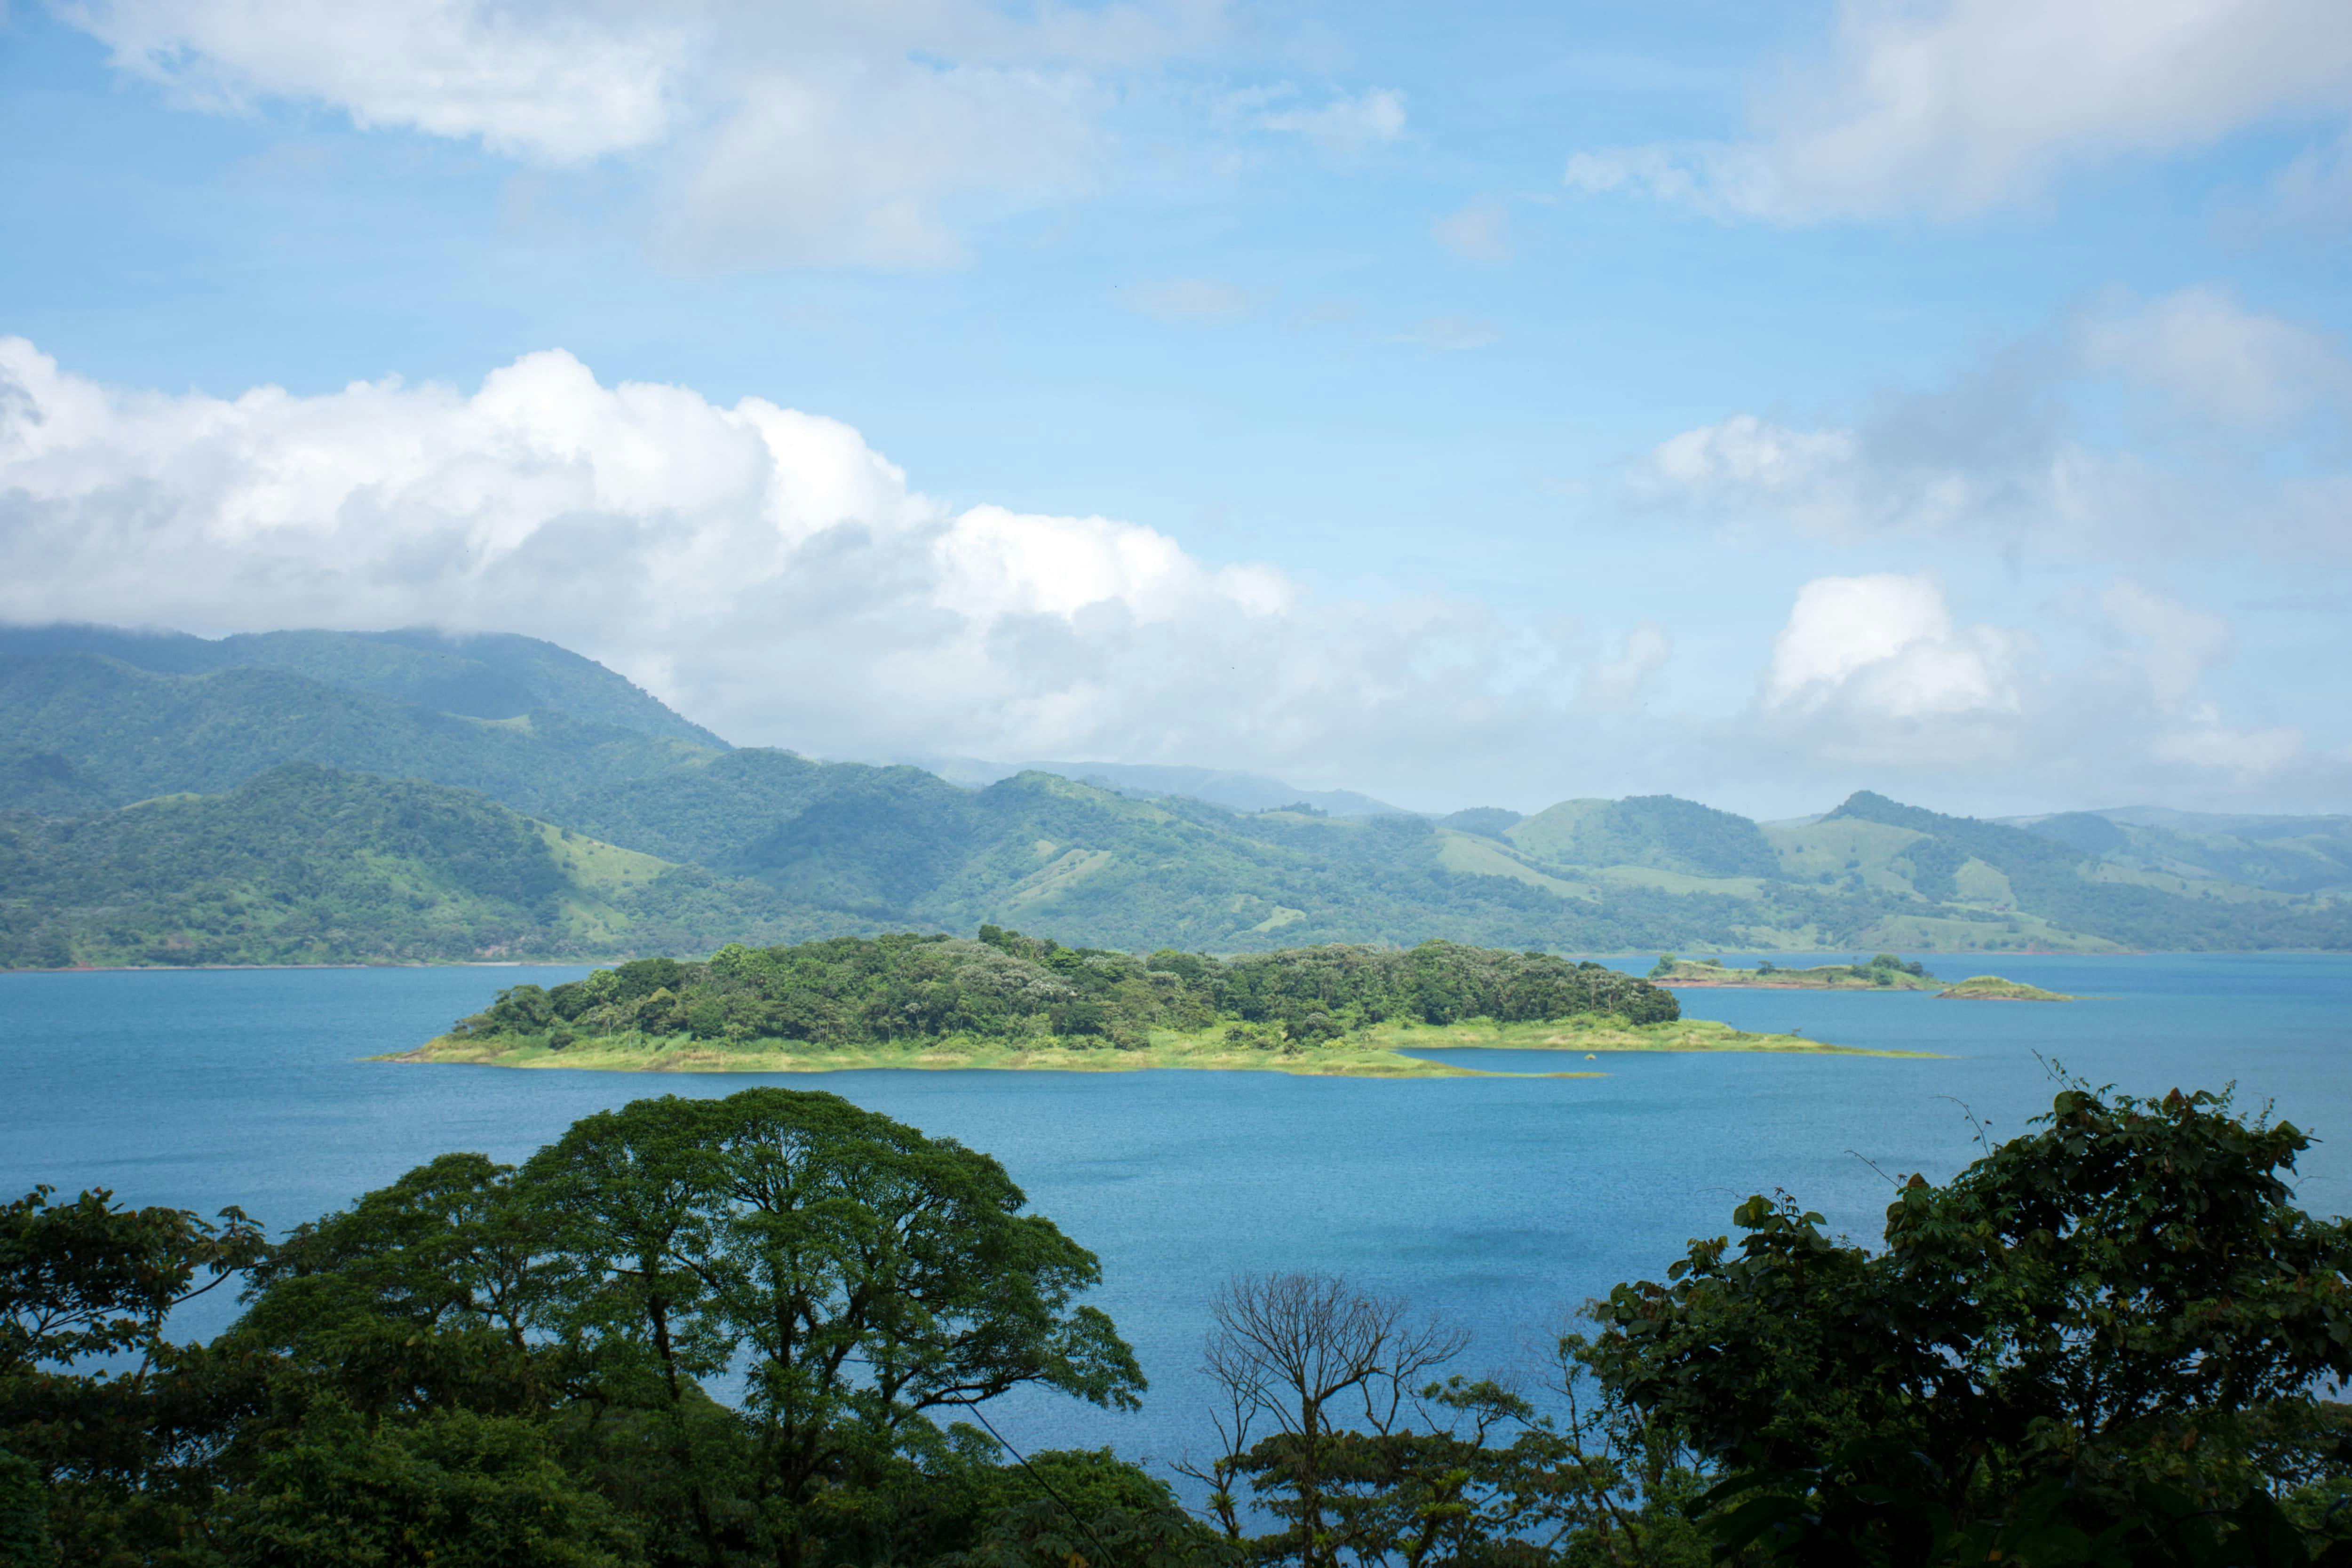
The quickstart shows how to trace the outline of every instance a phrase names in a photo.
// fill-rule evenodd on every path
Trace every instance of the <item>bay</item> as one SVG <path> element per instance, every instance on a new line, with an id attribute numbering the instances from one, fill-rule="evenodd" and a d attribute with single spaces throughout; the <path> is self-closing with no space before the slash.
<path id="1" fill-rule="evenodd" d="M 1136 1347 L 1153 1384 L 1139 1415 L 1114 1415 L 1038 1396 L 1010 1401 L 996 1424 L 1022 1447 L 1108 1444 L 1161 1462 L 1203 1446 L 1208 1397 L 1194 1371 L 1212 1292 L 1241 1270 L 1328 1269 L 1460 1319 L 1476 1333 L 1463 1371 L 1525 1369 L 1580 1303 L 1624 1278 L 1658 1276 L 1691 1237 L 1719 1235 L 1747 1194 L 1788 1190 L 1852 1236 L 1874 1239 L 1894 1175 L 1947 1176 L 2049 1104 L 2054 1068 L 2142 1094 L 2222 1086 L 2320 1136 L 2297 1181 L 2305 1205 L 2330 1215 L 2352 1207 L 2352 956 L 2261 955 L 2000 956 L 2002 973 L 2087 998 L 2072 1005 L 1939 1002 L 1924 994 L 1685 991 L 1685 1014 L 1863 1047 L 1937 1053 L 1932 1058 L 1432 1051 L 1466 1065 L 1526 1076 L 1387 1083 L 1240 1073 L 880 1072 L 672 1077 L 394 1065 L 362 1059 L 418 1043 L 513 983 L 553 984 L 585 971 L 553 967 L 14 973 L 0 976 L 0 1189 L 111 1187 L 122 1201 L 214 1211 L 236 1204 L 278 1231 L 343 1204 L 436 1153 L 462 1148 L 517 1161 L 583 1114 L 649 1094 L 720 1095 L 756 1082 L 823 1089 L 997 1155 L 1043 1213 L 1102 1258 L 1106 1282 L 1095 1297 Z M 209 1299 L 176 1326 L 191 1337 L 217 1331 L 235 1304 Z M 1953 979 L 1990 965 L 1980 958 L 1920 956 Z"/>

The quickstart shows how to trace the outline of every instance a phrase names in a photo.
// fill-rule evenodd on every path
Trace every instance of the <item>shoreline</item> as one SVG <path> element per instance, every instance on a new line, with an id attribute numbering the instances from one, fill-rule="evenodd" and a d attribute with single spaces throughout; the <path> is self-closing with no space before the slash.
<path id="1" fill-rule="evenodd" d="M 682 1037 L 583 1038 L 560 1050 L 541 1044 L 437 1037 L 410 1050 L 369 1059 L 401 1065 L 475 1065 L 509 1068 L 635 1072 L 824 1072 L 862 1070 L 971 1070 L 1122 1072 L 1158 1070 L 1270 1071 L 1294 1076 L 1401 1079 L 1605 1076 L 1601 1068 L 1518 1073 L 1460 1067 L 1404 1052 L 1473 1048 L 1578 1053 L 1596 1062 L 1607 1055 L 1728 1053 L 1933 1058 L 1933 1054 L 1844 1047 L 1799 1035 L 1752 1033 L 1708 1019 L 1637 1026 L 1615 1020 L 1567 1019 L 1530 1024 L 1386 1025 L 1328 1045 L 1286 1050 L 1228 1041 L 1218 1029 L 1188 1037 L 1160 1031 L 1146 1047 L 1072 1047 L 1059 1040 L 1020 1045 L 980 1039 L 946 1040 L 903 1046 L 821 1047 L 780 1041 L 727 1044 Z"/>

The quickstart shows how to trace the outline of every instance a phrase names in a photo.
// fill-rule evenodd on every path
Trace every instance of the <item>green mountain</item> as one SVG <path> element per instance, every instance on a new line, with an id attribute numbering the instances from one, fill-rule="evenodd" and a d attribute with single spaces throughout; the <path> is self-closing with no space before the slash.
<path id="1" fill-rule="evenodd" d="M 530 639 L 306 633 L 208 641 L 82 628 L 0 632 L 1 963 L 597 957 L 708 952 L 727 942 L 1007 924 L 1074 946 L 1241 953 L 1318 943 L 1454 942 L 1547 952 L 2352 947 L 2352 818 L 2199 818 L 2146 809 L 1999 822 L 1941 816 L 1864 792 L 1810 823 L 1764 825 L 1668 795 L 1566 802 L 1529 816 L 1487 806 L 1444 817 L 1234 809 L 1180 795 L 1139 795 L 1034 770 L 969 790 L 918 768 L 820 763 L 775 749 L 730 749 L 600 667 Z"/>
<path id="2" fill-rule="evenodd" d="M 2152 872 L 2187 879 L 2242 883 L 2282 893 L 2312 893 L 2352 885 L 2352 816 L 2231 816 L 2141 807 L 2021 819 L 2013 824 L 2124 869 Z"/>
<path id="3" fill-rule="evenodd" d="M 30 657 L 73 653 L 97 654 L 154 674 L 195 675 L 234 668 L 271 668 L 456 715 L 496 721 L 555 710 L 584 722 L 722 750 L 726 743 L 604 666 L 551 643 L 507 633 L 457 637 L 423 627 L 376 633 L 304 630 L 238 635 L 217 639 L 90 626 L 0 626 L 0 654 Z"/>
<path id="4" fill-rule="evenodd" d="M 22 745 L 0 745 L 0 812 L 22 812 L 47 818 L 73 817 L 108 809 L 119 803 L 112 792 L 83 773 L 63 755 Z"/>
<path id="5" fill-rule="evenodd" d="M 469 792 L 289 763 L 215 795 L 175 795 L 70 822 L 0 816 L 0 967 L 143 963 L 282 963 L 564 958 L 706 950 L 728 933 L 767 932 L 771 942 L 844 930 L 839 916 L 812 918 L 766 889 L 613 847 L 527 818 Z"/>
<path id="6" fill-rule="evenodd" d="M 62 757 L 81 775 L 121 802 L 169 793 L 217 793 L 287 762 L 308 762 L 348 771 L 409 777 L 472 789 L 525 811 L 538 811 L 592 786 L 652 775 L 695 758 L 718 754 L 709 745 L 583 720 L 552 709 L 497 720 L 448 712 L 278 668 L 242 666 L 200 674 L 155 674 L 100 653 L 0 656 L 0 729 L 22 746 Z"/>

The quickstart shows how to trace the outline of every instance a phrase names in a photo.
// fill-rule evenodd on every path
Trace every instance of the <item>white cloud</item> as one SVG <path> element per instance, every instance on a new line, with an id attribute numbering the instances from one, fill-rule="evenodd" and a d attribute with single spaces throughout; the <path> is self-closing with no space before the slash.
<path id="1" fill-rule="evenodd" d="M 1313 786 L 1346 784 L 1434 807 L 1459 805 L 1464 778 L 1526 807 L 1580 794 L 1674 790 L 1790 809 L 1833 798 L 1856 766 L 1934 805 L 2129 798 L 2309 801 L 2341 788 L 2290 730 L 2240 725 L 2204 706 L 2198 683 L 2226 647 L 2213 617 L 2123 583 L 2104 602 L 2116 652 L 2053 673 L 2027 633 L 1956 616 L 1934 578 L 1895 575 L 1819 578 L 1800 589 L 1746 713 L 1666 713 L 1646 698 L 1676 638 L 1649 621 L 1597 660 L 1571 652 L 1571 626 L 1539 632 L 1463 602 L 1321 599 L 1274 567 L 1205 562 L 1163 531 L 1118 520 L 940 503 L 844 424 L 753 397 L 722 406 L 678 385 L 604 383 L 563 352 L 528 354 L 468 390 L 383 380 L 307 397 L 264 386 L 232 398 L 116 390 L 68 374 L 21 339 L 0 339 L 0 620 L 86 619 L 219 632 L 303 626 L 524 631 L 597 657 L 732 739 L 837 755 L 1063 756 L 1251 767 Z"/>
<path id="2" fill-rule="evenodd" d="M 1353 98 L 1342 97 L 1316 109 L 1297 108 L 1269 110 L 1259 115 L 1257 122 L 1264 130 L 1301 134 L 1328 153 L 1343 155 L 1357 154 L 1400 139 L 1407 121 L 1402 94 L 1392 89 L 1370 89 Z"/>
<path id="3" fill-rule="evenodd" d="M 116 68 L 163 85 L 191 107 L 239 110 L 264 98 L 318 103 L 342 110 L 362 129 L 399 128 L 447 138 L 478 138 L 495 152 L 566 163 L 647 145 L 667 134 L 677 110 L 681 75 L 693 51 L 685 13 L 628 7 L 522 10 L 459 0 L 431 0 L 419 4 L 302 4 L 296 0 L 86 0 L 59 6 L 60 15 L 105 43 Z"/>
<path id="4" fill-rule="evenodd" d="M 1627 498 L 1637 505 L 1737 529 L 1778 528 L 1832 542 L 1964 532 L 2058 552 L 2260 547 L 2281 553 L 2352 552 L 2340 414 L 2352 401 L 2352 364 L 2320 333 L 2239 306 L 2221 290 L 2196 287 L 2149 302 L 2114 298 L 2047 342 L 2023 342 L 1937 387 L 1878 395 L 1853 422 L 1800 428 L 1745 412 L 1666 437 L 1626 471 Z M 2158 416 L 2153 432 L 2116 431 L 2097 400 L 2120 388 L 2125 409 Z M 2278 461 L 2298 441 L 2307 448 L 2293 465 Z"/>
<path id="5" fill-rule="evenodd" d="M 0 620 L 88 619 L 218 631 L 307 625 L 371 627 L 416 623 L 541 635 L 609 662 L 733 738 L 838 754 L 1070 755 L 1286 768 L 1329 780 L 1395 749 L 1490 756 L 1576 682 L 1569 655 L 1460 604 L 1315 602 L 1272 567 L 1205 563 L 1161 531 L 1117 520 L 946 506 L 924 495 L 848 426 L 751 397 L 725 407 L 678 386 L 603 383 L 566 353 L 535 353 L 493 373 L 474 391 L 364 381 L 318 397 L 263 387 L 232 399 L 116 391 L 67 373 L 22 339 L 0 339 Z"/>
<path id="6" fill-rule="evenodd" d="M 2185 726 L 2158 735 L 2150 744 L 2154 758 L 2201 771 L 2227 773 L 2242 784 L 2256 783 L 2280 772 L 2299 760 L 2303 752 L 2303 735 L 2295 729 L 2237 730 L 2226 726 L 2210 705 L 2198 709 Z"/>
<path id="7" fill-rule="evenodd" d="M 1587 151 L 1570 159 L 1566 183 L 1586 192 L 1632 188 L 1720 216 L 1797 223 L 1913 214 L 1957 218 L 2045 190 L 2061 173 L 2130 155 L 2158 155 L 2206 145 L 2239 128 L 2289 114 L 2352 106 L 2352 11 L 2335 0 L 1844 0 L 1831 58 L 1762 96 L 1748 140 Z"/>
<path id="8" fill-rule="evenodd" d="M 1588 710 L 1620 710 L 1633 708 L 1653 678 L 1671 659 L 1673 645 L 1665 631 L 1654 621 L 1643 621 L 1628 633 L 1618 657 L 1590 667 L 1586 673 L 1579 697 L 1579 706 Z"/>
<path id="9" fill-rule="evenodd" d="M 1499 200 L 1491 196 L 1476 197 L 1432 226 L 1432 235 L 1442 247 L 1464 259 L 1490 264 L 1507 262 L 1512 255 L 1507 209 Z"/>
<path id="10" fill-rule="evenodd" d="M 1084 194 L 1106 156 L 1101 122 L 1125 75 L 1199 48 L 1219 31 L 1216 0 L 1168 0 L 1017 16 L 980 0 L 802 0 L 776 6 L 730 0 L 674 7 L 558 0 L 517 6 L 483 0 L 79 0 L 60 14 L 104 42 L 119 69 L 159 84 L 183 106 L 234 112 L 273 100 L 345 112 L 357 126 L 470 141 L 523 162 L 561 166 L 624 154 L 644 167 L 667 202 L 666 246 L 680 259 L 724 264 L 776 261 L 926 267 L 960 257 L 959 225 L 984 215 Z"/>
<path id="11" fill-rule="evenodd" d="M 2086 320 L 2080 335 L 2087 369 L 2122 374 L 2197 416 L 2246 427 L 2272 425 L 2352 392 L 2352 366 L 2325 337 L 2306 328 L 2245 310 L 2222 289 L 2204 287 L 2188 289 L 2144 305 L 2126 300 Z"/>
<path id="12" fill-rule="evenodd" d="M 1265 302 L 1265 296 L 1234 284 L 1214 279 L 1187 278 L 1145 282 L 1119 291 L 1118 301 L 1123 307 L 1162 322 L 1209 325 L 1232 324 L 1255 315 Z"/>
<path id="13" fill-rule="evenodd" d="M 2032 639 L 1991 626 L 1954 627 L 1941 585 L 1932 575 L 1878 574 L 1816 579 L 1801 588 L 1788 621 L 1775 640 L 1760 698 L 1766 710 L 1818 710 L 1836 704 L 1864 718 L 1916 719 L 1935 715 L 2018 712 L 2021 707 L 2021 668 L 2033 653 Z"/>

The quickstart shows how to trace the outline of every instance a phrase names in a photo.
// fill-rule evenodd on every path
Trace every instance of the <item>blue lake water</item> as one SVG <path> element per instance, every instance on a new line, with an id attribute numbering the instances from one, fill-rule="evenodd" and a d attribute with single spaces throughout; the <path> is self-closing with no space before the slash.
<path id="1" fill-rule="evenodd" d="M 1207 1403 L 1193 1375 L 1210 1292 L 1237 1270 L 1334 1270 L 1466 1321 L 1478 1335 L 1465 1372 L 1521 1363 L 1578 1303 L 1633 1275 L 1656 1276 L 1693 1236 L 1722 1234 L 1740 1197 L 1783 1187 L 1856 1237 L 1875 1237 L 1887 1191 L 1878 1171 L 1948 1176 L 1974 1152 L 1969 1110 L 1999 1138 L 2017 1133 L 2054 1091 L 2042 1061 L 2139 1093 L 2238 1083 L 2241 1097 L 2319 1134 L 2298 1184 L 2305 1206 L 2332 1215 L 2352 1210 L 2352 957 L 2338 955 L 1927 958 L 1953 979 L 1985 968 L 2091 999 L 2069 1005 L 1940 1002 L 1920 994 L 1685 991 L 1685 1014 L 1848 1045 L 1939 1053 L 1937 1059 L 1460 1052 L 1448 1058 L 1508 1071 L 1601 1070 L 1604 1076 L 1363 1083 L 1269 1074 L 896 1072 L 673 1077 L 387 1065 L 360 1059 L 417 1044 L 512 983 L 572 978 L 581 969 L 414 969 L 0 974 L 0 1192 L 107 1185 L 124 1201 L 214 1211 L 234 1203 L 277 1229 L 318 1215 L 446 1150 L 520 1159 L 582 1114 L 648 1094 L 719 1095 L 758 1081 L 821 1089 L 999 1156 L 1041 1211 L 1102 1257 L 1106 1283 L 1096 1298 L 1136 1346 L 1154 1386 L 1140 1415 L 1118 1417 L 1042 1398 L 1011 1404 L 997 1424 L 1023 1446 L 1113 1443 L 1131 1456 L 1167 1458 L 1202 1442 Z M 191 1336 L 216 1331 L 231 1304 L 208 1302 L 184 1324 Z"/>

